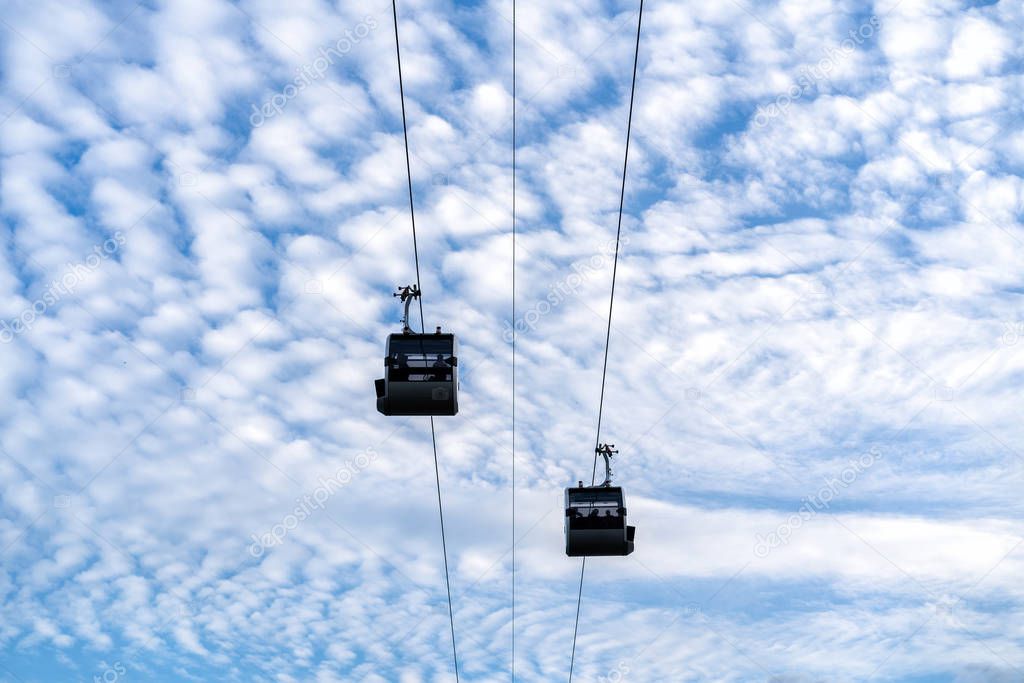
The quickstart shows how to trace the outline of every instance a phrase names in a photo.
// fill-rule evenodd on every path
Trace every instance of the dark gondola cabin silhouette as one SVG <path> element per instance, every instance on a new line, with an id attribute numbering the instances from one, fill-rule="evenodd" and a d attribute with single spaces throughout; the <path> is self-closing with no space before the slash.
<path id="1" fill-rule="evenodd" d="M 635 528 L 627 524 L 626 510 L 622 488 L 611 486 L 610 458 L 618 451 L 612 450 L 613 443 L 597 447 L 597 453 L 604 457 L 606 469 L 606 479 L 601 485 L 584 487 L 581 481 L 577 487 L 570 487 L 565 490 L 565 519 L 566 553 L 570 557 L 593 556 L 624 556 L 633 552 Z"/>
<path id="2" fill-rule="evenodd" d="M 431 416 L 454 415 L 458 412 L 458 376 L 457 341 L 454 334 L 441 332 L 439 326 L 434 333 L 414 333 L 408 325 L 410 302 L 421 295 L 419 289 L 413 285 L 400 288 L 398 294 L 404 304 L 403 332 L 389 335 L 384 360 L 385 376 L 375 381 L 377 410 L 385 415 L 413 416 Z"/>

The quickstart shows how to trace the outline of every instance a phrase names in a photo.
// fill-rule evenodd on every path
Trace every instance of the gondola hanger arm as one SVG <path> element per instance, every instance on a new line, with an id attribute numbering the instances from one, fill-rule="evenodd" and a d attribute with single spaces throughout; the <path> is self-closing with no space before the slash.
<path id="1" fill-rule="evenodd" d="M 409 311 L 412 300 L 420 297 L 421 292 L 416 284 L 397 287 L 397 292 L 393 293 L 393 297 L 400 297 L 400 301 L 404 304 L 404 310 L 403 317 L 401 321 L 403 326 L 403 334 L 411 334 L 412 330 L 409 325 Z"/>
<path id="2" fill-rule="evenodd" d="M 612 481 L 611 458 L 620 452 L 614 448 L 615 444 L 600 444 L 595 450 L 597 454 L 601 455 L 604 459 L 606 475 L 605 479 L 602 484 L 599 485 L 602 487 L 609 487 Z"/>

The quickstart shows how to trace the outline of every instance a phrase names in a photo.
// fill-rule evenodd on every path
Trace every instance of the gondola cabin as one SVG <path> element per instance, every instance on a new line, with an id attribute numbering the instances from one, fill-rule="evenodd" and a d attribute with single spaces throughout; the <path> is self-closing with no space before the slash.
<path id="1" fill-rule="evenodd" d="M 384 361 L 385 377 L 375 381 L 378 411 L 386 415 L 409 416 L 434 416 L 455 415 L 458 411 L 457 393 L 458 389 L 457 342 L 454 334 L 438 332 L 432 334 L 402 333 L 391 334 L 388 339 Z"/>
<path id="2" fill-rule="evenodd" d="M 565 518 L 566 554 L 571 557 L 592 556 L 624 556 L 633 552 L 635 527 L 627 525 L 626 510 L 621 487 L 602 486 L 567 488 L 565 494 Z"/>

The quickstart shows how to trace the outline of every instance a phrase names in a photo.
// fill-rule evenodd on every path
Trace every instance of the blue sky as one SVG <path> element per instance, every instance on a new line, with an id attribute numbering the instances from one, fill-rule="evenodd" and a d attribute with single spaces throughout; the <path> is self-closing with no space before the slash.
<path id="1" fill-rule="evenodd" d="M 9 399 L 0 404 L 0 681 L 454 681 L 428 422 L 377 415 L 372 394 L 386 335 L 399 327 L 393 288 L 414 279 L 390 4 L 197 0 L 122 2 L 6 0 L 0 19 L 0 383 Z M 1024 677 L 1021 425 L 1016 395 L 1024 370 L 1020 269 L 1024 243 L 1024 135 L 1021 131 L 1024 9 L 1020 3 L 937 0 L 647 1 L 645 10 L 602 435 L 621 449 L 616 471 L 638 534 L 634 555 L 588 562 L 576 655 L 576 681 L 1003 683 Z M 518 3 L 519 157 L 516 316 L 511 311 L 511 3 L 413 0 L 398 3 L 426 321 L 460 334 L 460 415 L 436 420 L 462 681 L 510 681 L 514 629 L 517 681 L 563 681 L 568 671 L 579 564 L 562 552 L 562 488 L 588 473 L 595 430 L 637 6 L 632 2 Z M 516 452 L 512 452 L 510 327 L 517 329 Z M 516 619 L 511 618 L 512 488 L 516 488 Z"/>

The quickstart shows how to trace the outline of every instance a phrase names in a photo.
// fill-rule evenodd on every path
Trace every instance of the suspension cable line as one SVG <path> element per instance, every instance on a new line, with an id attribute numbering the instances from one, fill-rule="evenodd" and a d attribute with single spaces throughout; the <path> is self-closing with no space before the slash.
<path id="1" fill-rule="evenodd" d="M 613 309 L 622 224 L 629 149 L 636 83 L 643 9 L 643 0 L 640 0 L 636 33 L 635 46 L 625 147 L 622 171 L 620 195 L 612 278 L 606 334 L 596 435 L 595 452 L 593 465 L 591 486 L 595 485 L 596 477 L 597 454 L 600 446 L 600 439 L 605 392 Z M 572 682 L 575 654 L 586 562 L 586 556 L 582 560 L 569 673 L 568 681 Z"/>
<path id="2" fill-rule="evenodd" d="M 516 633 L 515 629 L 516 611 L 516 350 L 516 234 L 517 230 L 516 215 L 516 187 L 517 153 L 516 139 L 517 129 L 516 117 L 517 75 L 516 63 L 517 53 L 516 18 L 516 0 L 512 0 L 512 217 L 512 275 L 511 279 L 512 295 L 512 405 L 511 409 L 512 429 L 511 441 L 512 447 L 511 479 L 512 495 L 511 507 L 512 519 L 511 590 L 511 680 L 515 683 L 516 649 Z"/>
<path id="3" fill-rule="evenodd" d="M 408 193 L 414 252 L 417 288 L 422 292 L 415 218 L 407 121 L 404 97 L 404 84 L 402 74 L 397 9 L 397 0 L 392 0 L 396 54 L 400 91 L 402 121 L 408 185 Z M 446 542 L 435 429 L 433 416 L 430 416 L 430 423 L 440 526 L 449 617 L 453 659 L 456 683 L 459 681 L 459 669 L 455 635 L 453 610 Z M 423 297 L 419 295 L 421 333 L 425 333 L 425 320 L 423 310 Z"/>
<path id="4" fill-rule="evenodd" d="M 397 12 L 397 0 L 392 0 L 398 71 L 405 155 L 407 171 L 409 204 L 412 230 L 417 288 L 422 291 L 420 273 L 413 194 L 413 187 L 411 175 L 411 167 L 406 112 L 404 97 L 404 83 L 402 74 Z M 424 328 L 423 299 L 421 295 L 418 299 L 421 322 L 421 332 Z"/>

